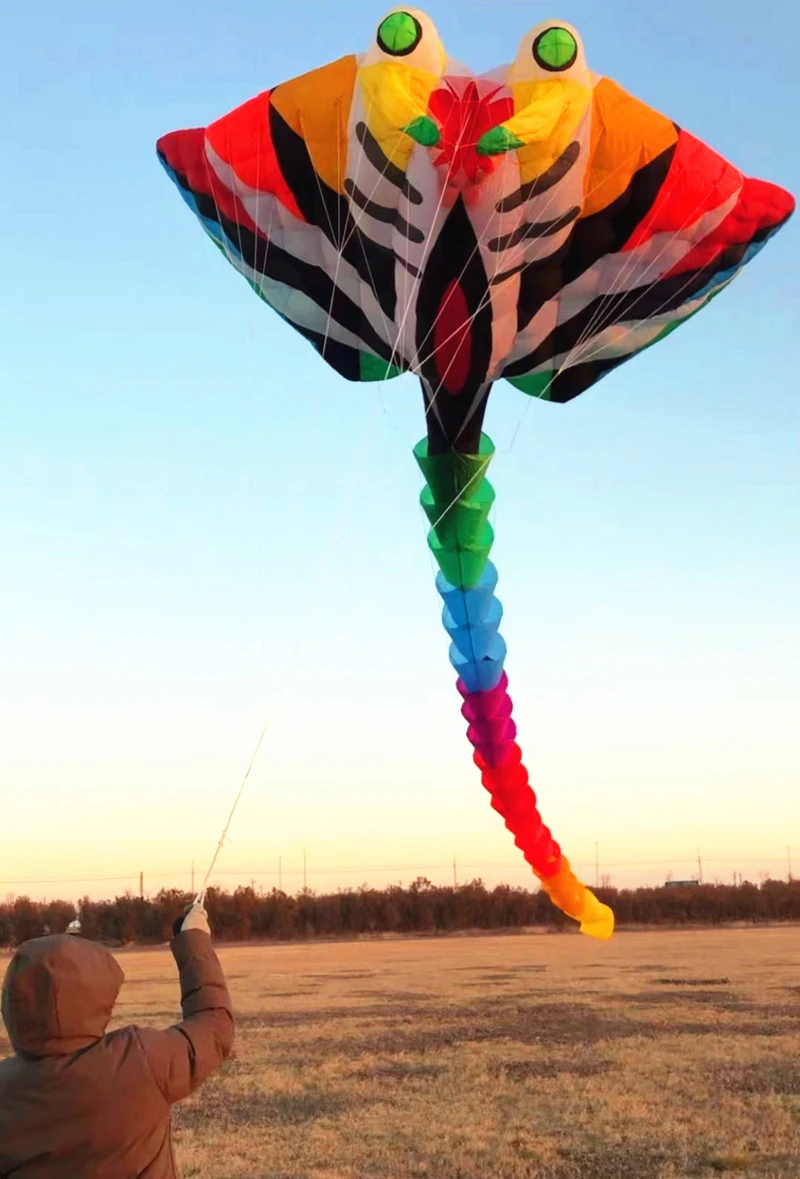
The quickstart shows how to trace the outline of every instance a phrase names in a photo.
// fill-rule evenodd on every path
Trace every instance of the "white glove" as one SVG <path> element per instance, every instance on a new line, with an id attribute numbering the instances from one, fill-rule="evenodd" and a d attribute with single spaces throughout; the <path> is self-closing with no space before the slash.
<path id="1" fill-rule="evenodd" d="M 195 902 L 186 911 L 184 915 L 176 920 L 173 927 L 173 935 L 177 936 L 178 933 L 194 930 L 201 931 L 210 936 L 210 929 L 207 914 L 202 904 Z"/>

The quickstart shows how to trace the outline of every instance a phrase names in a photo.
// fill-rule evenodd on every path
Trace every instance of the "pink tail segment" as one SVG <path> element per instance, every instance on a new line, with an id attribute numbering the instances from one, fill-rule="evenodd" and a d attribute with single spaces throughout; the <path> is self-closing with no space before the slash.
<path id="1" fill-rule="evenodd" d="M 491 805 L 502 817 L 508 830 L 514 835 L 516 844 L 553 901 L 561 910 L 580 922 L 582 932 L 603 940 L 612 936 L 614 926 L 613 915 L 574 875 L 558 844 L 543 822 L 516 737 L 516 726 L 512 718 L 513 704 L 508 692 L 508 679 L 504 672 L 497 686 L 488 691 L 470 692 L 462 680 L 458 680 L 458 689 L 464 700 L 462 714 L 469 724 L 468 737 L 475 750 L 474 761 L 481 771 L 483 784 L 491 796 Z"/>

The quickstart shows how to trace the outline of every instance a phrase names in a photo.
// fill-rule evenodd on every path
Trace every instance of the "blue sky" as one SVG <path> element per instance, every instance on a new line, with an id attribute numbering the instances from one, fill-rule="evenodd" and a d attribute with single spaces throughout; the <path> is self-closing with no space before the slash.
<path id="1" fill-rule="evenodd" d="M 152 886 L 207 862 L 271 701 L 280 704 L 220 865 L 224 884 L 284 865 L 284 884 L 295 887 L 305 845 L 314 887 L 411 877 L 458 854 L 463 874 L 526 883 L 530 878 L 483 792 L 464 737 L 417 500 L 421 482 L 409 448 L 424 432 L 419 391 L 411 377 L 379 389 L 343 383 L 218 259 L 157 164 L 153 143 L 164 131 L 206 123 L 269 85 L 368 44 L 382 9 L 366 3 L 213 3 L 61 4 L 40 0 L 4 14 L 0 57 L 6 164 L 0 198 L 0 602 L 5 620 L 0 678 L 0 788 L 6 832 L 0 890 L 71 894 L 125 887 L 144 868 Z M 495 388 L 486 425 L 496 442 L 497 546 L 511 682 L 523 744 L 545 816 L 573 861 L 593 864 L 595 840 L 615 883 L 684 875 L 699 844 L 710 876 L 785 870 L 787 843 L 800 865 L 800 688 L 800 452 L 798 226 L 792 222 L 727 293 L 695 320 L 566 408 L 532 403 L 508 386 Z M 800 193 L 795 56 L 800 17 L 791 7 L 677 0 L 659 10 L 632 3 L 441 3 L 429 7 L 450 53 L 481 71 L 511 59 L 525 30 L 552 15 L 580 28 L 591 65 L 674 118 L 747 171 Z"/>

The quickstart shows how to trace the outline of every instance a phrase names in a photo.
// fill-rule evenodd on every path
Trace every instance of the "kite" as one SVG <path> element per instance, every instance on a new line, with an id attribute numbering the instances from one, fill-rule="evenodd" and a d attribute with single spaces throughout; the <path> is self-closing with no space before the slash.
<path id="1" fill-rule="evenodd" d="M 613 932 L 613 913 L 577 877 L 542 819 L 518 743 L 507 679 L 489 517 L 495 495 L 486 475 L 495 449 L 482 427 L 490 390 L 502 378 L 530 397 L 563 404 L 579 395 L 628 359 L 669 335 L 725 289 L 794 211 L 794 198 L 777 186 L 748 177 L 676 124 L 589 69 L 579 33 L 566 22 L 545 21 L 523 38 L 513 64 L 479 77 L 449 58 L 431 18 L 415 8 L 394 9 L 380 21 L 367 53 L 349 56 L 265 91 L 207 127 L 167 133 L 156 145 L 160 161 L 211 239 L 266 303 L 308 340 L 334 370 L 349 381 L 382 381 L 413 372 L 422 384 L 427 433 L 413 453 L 426 481 L 420 502 L 430 522 L 429 545 L 439 567 L 437 585 L 475 762 L 495 808 L 551 900 L 592 936 L 606 940 Z"/>

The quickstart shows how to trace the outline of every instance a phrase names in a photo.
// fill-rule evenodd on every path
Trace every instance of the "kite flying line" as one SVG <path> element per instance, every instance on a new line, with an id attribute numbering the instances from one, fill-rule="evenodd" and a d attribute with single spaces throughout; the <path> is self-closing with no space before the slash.
<path id="1" fill-rule="evenodd" d="M 367 472 L 367 458 L 371 453 L 371 443 L 379 418 L 380 403 L 376 398 L 364 432 L 364 444 L 361 448 L 362 459 L 341 500 L 328 545 L 322 551 L 310 592 L 308 606 L 303 619 L 302 625 L 279 685 L 274 706 L 268 713 L 260 733 L 246 771 L 234 800 L 202 884 L 195 899 L 197 903 L 203 904 L 209 883 L 256 762 L 275 716 L 284 698 L 288 683 L 320 596 L 318 590 L 324 582 L 340 541 L 356 494 L 365 480 Z"/>

